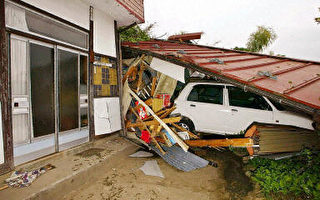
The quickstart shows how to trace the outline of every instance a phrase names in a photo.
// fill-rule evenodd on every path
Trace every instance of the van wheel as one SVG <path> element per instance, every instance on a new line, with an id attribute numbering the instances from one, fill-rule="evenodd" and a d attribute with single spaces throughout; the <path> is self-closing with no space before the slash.
<path id="1" fill-rule="evenodd" d="M 186 129 L 191 132 L 194 132 L 195 128 L 193 123 L 190 119 L 186 118 L 182 118 L 180 121 L 179 123 L 178 121 L 178 125 L 185 129 Z"/>

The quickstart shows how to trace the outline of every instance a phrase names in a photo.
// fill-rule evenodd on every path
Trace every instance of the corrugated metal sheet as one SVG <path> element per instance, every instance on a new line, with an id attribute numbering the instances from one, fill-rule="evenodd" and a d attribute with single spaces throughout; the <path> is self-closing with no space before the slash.
<path id="1" fill-rule="evenodd" d="M 187 172 L 197 169 L 205 167 L 210 163 L 206 160 L 194 154 L 189 152 L 185 152 L 181 147 L 175 146 L 167 147 L 162 145 L 163 150 L 167 153 L 163 155 L 159 150 L 159 149 L 154 146 L 151 146 L 151 148 L 169 164 L 175 167 L 180 170 Z"/>
<path id="2" fill-rule="evenodd" d="M 150 41 L 135 43 L 130 43 L 126 42 L 121 45 L 125 48 L 137 51 L 158 57 L 180 65 L 187 66 L 217 77 L 239 86 L 248 87 L 252 91 L 260 91 L 265 95 L 275 99 L 288 100 L 287 104 L 295 106 L 310 113 L 314 112 L 316 109 L 320 109 L 320 63 L 311 61 L 265 55 L 261 54 L 224 49 L 205 46 L 169 41 L 154 40 Z"/>
<path id="3" fill-rule="evenodd" d="M 142 24 L 144 21 L 144 0 L 116 0 L 117 2 L 125 8 L 133 15 L 138 18 L 141 22 Z"/>

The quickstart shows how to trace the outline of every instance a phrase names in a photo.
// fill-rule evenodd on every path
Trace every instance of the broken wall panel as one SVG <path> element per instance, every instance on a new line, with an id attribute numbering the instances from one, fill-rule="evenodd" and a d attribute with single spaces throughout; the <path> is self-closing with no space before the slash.
<path id="1" fill-rule="evenodd" d="M 162 60 L 154 57 L 150 65 L 151 68 L 164 74 L 183 83 L 185 83 L 185 68 L 175 64 L 165 61 Z"/>

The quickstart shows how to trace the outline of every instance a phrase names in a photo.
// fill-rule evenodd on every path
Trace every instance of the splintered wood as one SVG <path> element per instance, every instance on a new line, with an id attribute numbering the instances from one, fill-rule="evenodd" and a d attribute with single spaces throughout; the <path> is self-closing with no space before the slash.
<path id="1" fill-rule="evenodd" d="M 178 124 L 181 120 L 181 116 L 170 116 L 176 107 L 173 105 L 168 105 L 168 99 L 155 97 L 155 93 L 157 86 L 158 79 L 157 72 L 153 71 L 144 60 L 146 56 L 142 55 L 141 57 L 134 60 L 129 67 L 123 78 L 123 83 L 128 82 L 129 87 L 127 91 L 132 97 L 133 99 L 130 105 L 127 113 L 125 113 L 126 119 L 126 128 L 132 131 L 134 130 L 137 137 L 147 143 L 151 143 L 160 150 L 163 154 L 165 153 L 161 146 L 155 138 L 161 138 L 165 141 L 161 145 L 173 146 L 171 145 L 178 144 L 183 150 L 187 151 L 189 147 L 185 143 L 178 135 L 179 131 L 187 132 L 191 138 L 198 138 L 195 134 L 187 130 L 182 129 Z M 161 96 L 167 97 L 173 95 L 165 93 Z"/>

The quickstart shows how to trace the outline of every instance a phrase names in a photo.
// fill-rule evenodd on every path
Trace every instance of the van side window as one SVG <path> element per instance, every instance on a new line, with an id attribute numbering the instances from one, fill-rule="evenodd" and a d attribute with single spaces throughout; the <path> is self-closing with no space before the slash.
<path id="1" fill-rule="evenodd" d="M 229 105 L 232 106 L 242 107 L 249 108 L 264 110 L 272 110 L 270 106 L 265 100 L 262 96 L 249 92 L 245 92 L 245 91 L 239 88 L 233 87 L 228 87 L 229 101 Z"/>
<path id="2" fill-rule="evenodd" d="M 223 87 L 225 86 L 214 85 L 210 85 L 200 84 L 194 86 L 187 99 L 189 101 L 202 102 L 207 103 L 218 104 L 222 105 L 223 103 Z"/>

